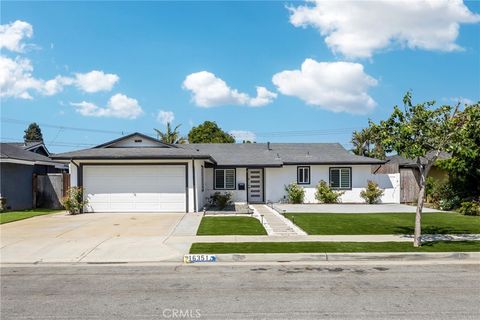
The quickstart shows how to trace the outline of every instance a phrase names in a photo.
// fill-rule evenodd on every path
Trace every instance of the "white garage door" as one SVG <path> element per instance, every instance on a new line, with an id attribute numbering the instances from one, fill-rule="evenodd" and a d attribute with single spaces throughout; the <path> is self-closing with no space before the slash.
<path id="1" fill-rule="evenodd" d="M 84 165 L 83 170 L 83 181 L 84 191 L 89 201 L 88 211 L 99 212 L 186 212 L 186 179 L 185 166 L 181 165 L 117 165 L 113 166 L 105 165 Z"/>

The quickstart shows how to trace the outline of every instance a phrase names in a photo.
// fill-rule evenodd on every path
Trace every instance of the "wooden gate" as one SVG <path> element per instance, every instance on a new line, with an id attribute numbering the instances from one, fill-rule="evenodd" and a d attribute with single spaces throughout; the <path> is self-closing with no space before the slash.
<path id="1" fill-rule="evenodd" d="M 58 209 L 62 209 L 61 199 L 65 196 L 67 191 L 70 186 L 70 175 L 66 173 L 51 173 L 44 175 L 38 175 L 34 174 L 33 179 L 33 208 L 41 208 Z"/>
<path id="2" fill-rule="evenodd" d="M 420 179 L 418 170 L 414 168 L 400 168 L 400 185 L 401 183 L 400 199 L 401 203 L 416 203 L 418 199 L 419 189 L 420 191 L 419 184 Z"/>

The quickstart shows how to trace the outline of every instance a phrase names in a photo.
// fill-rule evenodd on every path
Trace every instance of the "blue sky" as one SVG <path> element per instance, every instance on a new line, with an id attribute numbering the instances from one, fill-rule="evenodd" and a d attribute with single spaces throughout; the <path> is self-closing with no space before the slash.
<path id="1" fill-rule="evenodd" d="M 3 1 L 1 7 L 1 20 L 3 37 L 0 77 L 2 82 L 1 131 L 2 141 L 21 140 L 27 123 L 35 121 L 41 124 L 47 146 L 55 152 L 77 149 L 116 138 L 119 133 L 142 132 L 153 136 L 153 128 L 161 128 L 173 113 L 173 124 L 182 124 L 181 130 L 185 135 L 191 127 L 207 120 L 214 120 L 226 131 L 249 131 L 238 136 L 254 134 L 257 142 L 339 142 L 348 147 L 352 129 L 365 127 L 369 118 L 375 121 L 388 117 L 394 104 L 399 104 L 405 92 L 411 88 L 417 101 L 434 99 L 441 103 L 451 104 L 460 98 L 472 101 L 480 100 L 480 2 L 453 3 L 434 6 L 419 2 L 415 12 L 403 10 L 405 4 L 386 5 L 380 2 L 356 2 L 351 11 L 341 7 L 347 3 L 255 2 L 146 2 L 138 3 L 90 2 L 32 3 Z M 334 21 L 337 12 L 342 13 L 342 21 Z M 71 127 L 109 132 L 72 130 Z M 161 109 L 164 117 L 158 117 Z"/>

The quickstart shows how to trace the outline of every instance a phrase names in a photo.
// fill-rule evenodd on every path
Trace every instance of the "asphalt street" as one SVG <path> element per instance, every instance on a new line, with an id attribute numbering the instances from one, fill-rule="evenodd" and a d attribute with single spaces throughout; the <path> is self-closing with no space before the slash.
<path id="1" fill-rule="evenodd" d="M 344 265 L 328 264 L 288 265 L 277 264 L 273 265 L 177 265 L 139 266 L 117 265 L 1 267 L 1 319 L 230 319 L 480 319 L 480 269 L 478 264 L 384 265 Z"/>

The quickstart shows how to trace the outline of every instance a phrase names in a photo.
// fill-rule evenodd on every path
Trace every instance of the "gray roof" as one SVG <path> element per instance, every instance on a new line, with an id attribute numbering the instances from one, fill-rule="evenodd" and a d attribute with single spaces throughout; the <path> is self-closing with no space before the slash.
<path id="1" fill-rule="evenodd" d="M 113 159 L 117 160 L 126 159 L 188 159 L 193 158 L 210 160 L 218 165 L 225 166 L 281 166 L 287 164 L 381 164 L 386 161 L 354 155 L 350 153 L 338 143 L 273 143 L 269 145 L 265 143 L 239 144 L 181 144 L 173 146 L 163 144 L 158 147 L 109 147 L 111 142 L 93 148 L 53 155 L 53 159 L 100 159 Z M 133 135 L 128 135 L 125 139 Z"/>
<path id="2" fill-rule="evenodd" d="M 70 152 L 52 155 L 52 159 L 63 159 L 67 160 L 72 159 L 131 159 L 188 159 L 192 158 L 203 159 L 211 159 L 210 155 L 202 153 L 196 150 L 189 148 L 176 148 L 154 147 L 134 147 L 112 148 L 101 148 L 93 147 L 95 148 L 86 149 Z"/>
<path id="3" fill-rule="evenodd" d="M 44 156 L 40 154 L 25 150 L 23 147 L 14 144 L 8 143 L 0 143 L 0 159 L 12 159 L 19 160 L 37 162 L 35 161 L 45 162 L 49 162 L 53 165 L 58 164 L 48 157 Z"/>
<path id="4" fill-rule="evenodd" d="M 386 159 L 390 163 L 398 164 L 401 167 L 416 167 L 417 165 L 416 159 L 409 159 L 397 154 L 397 155 L 388 156 Z M 442 160 L 449 159 L 452 155 L 446 152 L 440 152 L 439 157 L 438 155 L 438 160 Z M 426 159 L 425 158 L 421 158 L 422 163 L 426 163 Z"/>
<path id="5" fill-rule="evenodd" d="M 270 143 L 270 150 L 267 143 L 248 143 L 244 144 L 196 144 L 184 145 L 185 148 L 195 148 L 204 153 L 210 154 L 216 161 L 218 165 L 233 166 L 280 166 L 288 164 L 379 164 L 384 163 L 384 161 L 376 159 L 354 155 L 350 153 L 338 143 Z"/>

